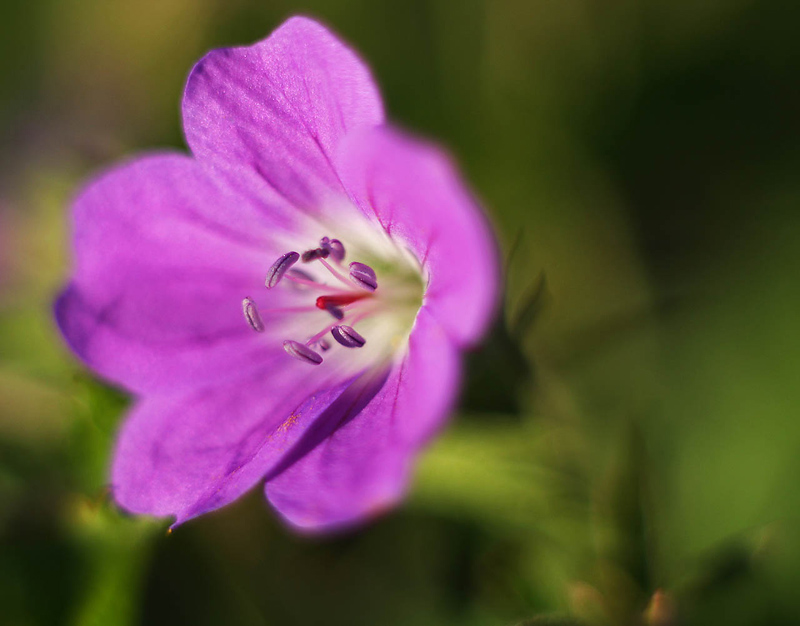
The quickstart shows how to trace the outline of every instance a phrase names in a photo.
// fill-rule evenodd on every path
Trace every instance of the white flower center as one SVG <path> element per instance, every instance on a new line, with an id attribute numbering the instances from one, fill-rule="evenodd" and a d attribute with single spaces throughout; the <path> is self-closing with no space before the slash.
<path id="1" fill-rule="evenodd" d="M 321 237 L 318 247 L 284 253 L 270 268 L 265 283 L 287 306 L 259 311 L 254 300 L 248 297 L 242 302 L 245 319 L 255 331 L 262 332 L 267 328 L 264 319 L 287 335 L 282 344 L 288 355 L 313 365 L 335 361 L 338 367 L 355 370 L 387 361 L 404 349 L 423 300 L 425 285 L 422 269 L 416 257 L 374 226 L 368 230 L 352 230 L 340 239 Z"/>

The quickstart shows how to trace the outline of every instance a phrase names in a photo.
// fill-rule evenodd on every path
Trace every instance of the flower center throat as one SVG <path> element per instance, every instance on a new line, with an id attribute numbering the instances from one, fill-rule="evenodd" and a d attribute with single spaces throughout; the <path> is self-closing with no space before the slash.
<path id="1" fill-rule="evenodd" d="M 424 288 L 421 271 L 409 261 L 409 255 L 397 254 L 398 250 L 393 244 L 395 255 L 378 255 L 371 265 L 357 261 L 350 262 L 345 268 L 345 247 L 340 240 L 323 237 L 318 246 L 301 253 L 290 251 L 278 258 L 267 271 L 265 285 L 268 290 L 277 288 L 291 290 L 300 301 L 301 305 L 260 311 L 252 298 L 246 297 L 242 303 L 245 320 L 255 332 L 264 332 L 267 328 L 261 315 L 297 315 L 320 310 L 328 314 L 328 322 L 319 329 L 319 317 L 307 337 L 287 337 L 282 344 L 287 354 L 301 361 L 314 365 L 322 364 L 324 353 L 337 345 L 349 349 L 363 348 L 368 340 L 354 326 L 364 323 L 374 332 L 369 337 L 372 342 L 374 334 L 386 344 L 386 348 L 396 349 L 397 343 L 409 334 L 418 310 L 421 305 Z M 381 268 L 381 287 L 376 272 L 373 266 Z M 304 324 L 298 328 L 300 333 L 307 332 Z M 299 262 L 308 269 L 297 267 Z M 309 304 L 309 297 L 313 297 L 313 304 Z"/>

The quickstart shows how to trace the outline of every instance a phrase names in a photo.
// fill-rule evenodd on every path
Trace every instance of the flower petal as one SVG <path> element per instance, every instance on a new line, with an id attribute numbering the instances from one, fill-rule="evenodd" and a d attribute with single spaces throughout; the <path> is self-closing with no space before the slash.
<path id="1" fill-rule="evenodd" d="M 435 148 L 388 128 L 382 127 L 352 134 L 343 141 L 337 162 L 340 175 L 352 199 L 366 215 L 375 219 L 391 237 L 404 243 L 421 262 L 429 278 L 424 304 L 458 345 L 464 346 L 475 342 L 483 333 L 495 308 L 499 283 L 497 252 L 489 225 L 447 157 Z"/>
<path id="2" fill-rule="evenodd" d="M 242 316 L 241 303 L 245 296 L 264 297 L 263 276 L 277 254 L 275 241 L 277 221 L 290 228 L 294 221 L 278 206 L 252 203 L 242 193 L 231 191 L 232 183 L 185 156 L 163 155 L 140 159 L 107 173 L 88 187 L 76 200 L 73 214 L 75 265 L 73 278 L 56 303 L 56 319 L 71 348 L 99 374 L 134 391 L 174 391 L 246 373 L 270 358 L 272 347 L 262 334 L 252 332 Z"/>
<path id="3" fill-rule="evenodd" d="M 225 505 L 240 496 L 277 465 L 316 422 L 317 418 L 352 382 L 330 379 L 331 373 L 294 361 L 284 354 L 285 360 L 281 366 L 257 372 L 235 382 L 214 386 L 185 395 L 149 396 L 138 402 L 128 417 L 119 435 L 112 470 L 112 489 L 116 502 L 129 512 L 176 517 L 176 524 Z M 309 389 L 323 389 L 309 396 Z"/>
<path id="4" fill-rule="evenodd" d="M 189 76 L 183 100 L 184 128 L 188 144 L 197 158 L 218 160 L 257 172 L 279 192 L 301 209 L 318 211 L 331 196 L 341 197 L 343 192 L 331 163 L 337 145 L 344 134 L 356 128 L 380 124 L 384 118 L 380 95 L 368 69 L 358 57 L 323 26 L 307 18 L 294 17 L 287 21 L 268 38 L 252 46 L 214 50 L 198 62 Z"/>
<path id="5" fill-rule="evenodd" d="M 442 424 L 454 400 L 459 378 L 459 361 L 457 351 L 435 318 L 423 308 L 419 314 L 404 358 L 393 369 L 386 381 L 365 407 L 340 415 L 342 425 L 304 457 L 266 484 L 266 493 L 269 501 L 290 524 L 310 531 L 334 529 L 351 525 L 386 510 L 401 499 L 406 487 L 414 456 Z"/>

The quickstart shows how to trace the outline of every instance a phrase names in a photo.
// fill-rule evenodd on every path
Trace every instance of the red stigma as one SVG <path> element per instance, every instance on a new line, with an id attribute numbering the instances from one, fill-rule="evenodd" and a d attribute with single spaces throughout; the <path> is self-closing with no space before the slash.
<path id="1" fill-rule="evenodd" d="M 327 310 L 331 306 L 340 307 L 348 305 L 372 295 L 368 293 L 358 293 L 356 294 L 331 295 L 321 296 L 316 299 L 316 307 L 323 310 Z"/>

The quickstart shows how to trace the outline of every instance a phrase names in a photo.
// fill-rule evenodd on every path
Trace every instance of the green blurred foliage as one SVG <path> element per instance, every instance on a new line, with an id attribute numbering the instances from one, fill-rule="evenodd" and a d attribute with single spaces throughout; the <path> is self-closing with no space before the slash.
<path id="1" fill-rule="evenodd" d="M 800 289 L 800 176 L 800 50 L 795 41 L 800 8 L 775 0 L 615 0 L 462 0 L 255 2 L 248 0 L 13 0 L 0 6 L 0 619 L 9 625 L 243 624 L 451 625 L 528 624 L 790 624 L 800 620 L 795 594 L 800 581 L 800 534 L 797 530 L 800 433 Z M 345 536 L 315 539 L 293 537 L 269 512 L 259 492 L 167 535 L 164 522 L 128 518 L 113 509 L 103 486 L 116 430 L 128 400 L 95 380 L 68 355 L 51 320 L 51 302 L 69 270 L 68 201 L 88 174 L 130 153 L 158 146 L 182 146 L 178 105 L 187 71 L 207 48 L 257 41 L 296 12 L 320 17 L 352 43 L 372 65 L 394 120 L 449 146 L 495 223 L 507 263 L 505 305 L 487 342 L 471 359 L 460 412 L 421 460 L 407 505 L 374 524 Z"/>

